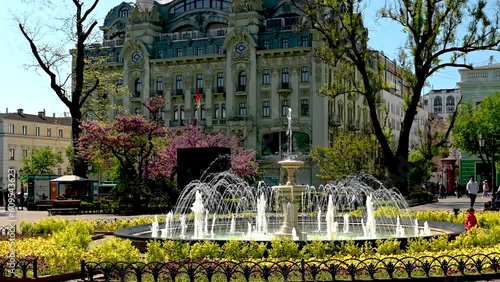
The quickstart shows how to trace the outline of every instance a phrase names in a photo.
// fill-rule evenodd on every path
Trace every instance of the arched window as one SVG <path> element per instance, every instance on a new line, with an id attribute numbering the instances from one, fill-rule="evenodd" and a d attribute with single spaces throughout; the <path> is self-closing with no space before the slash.
<path id="1" fill-rule="evenodd" d="M 247 76 L 245 71 L 243 71 L 239 73 L 238 78 L 238 91 L 244 91 L 246 90 L 247 80 Z"/>
<path id="2" fill-rule="evenodd" d="M 451 95 L 446 98 L 446 112 L 450 113 L 455 111 L 455 98 Z"/>
<path id="3" fill-rule="evenodd" d="M 129 16 L 129 11 L 128 7 L 124 7 L 122 8 L 121 8 L 119 12 L 119 16 L 122 18 L 128 18 Z"/>
<path id="4" fill-rule="evenodd" d="M 434 113 L 442 113 L 442 98 L 440 97 L 436 97 L 434 100 Z"/>
<path id="5" fill-rule="evenodd" d="M 135 97 L 139 97 L 141 96 L 142 88 L 142 81 L 139 77 L 139 79 L 136 79 L 135 84 L 135 88 L 134 86 L 135 92 Z"/>
<path id="6" fill-rule="evenodd" d="M 215 104 L 214 107 L 214 119 L 219 119 L 221 115 L 220 110 L 221 112 L 220 107 L 220 105 L 219 104 Z"/>

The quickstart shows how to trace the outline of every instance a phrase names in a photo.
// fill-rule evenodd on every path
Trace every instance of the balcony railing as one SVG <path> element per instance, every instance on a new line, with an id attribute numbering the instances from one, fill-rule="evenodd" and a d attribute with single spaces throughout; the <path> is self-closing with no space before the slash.
<path id="1" fill-rule="evenodd" d="M 213 89 L 213 93 L 216 94 L 221 94 L 225 93 L 224 88 L 225 87 L 216 87 Z"/>
<path id="2" fill-rule="evenodd" d="M 179 96 L 183 95 L 183 89 L 176 89 L 174 94 Z"/>
<path id="3" fill-rule="evenodd" d="M 225 37 L 227 34 L 227 28 L 217 28 L 219 29 L 214 29 L 207 31 L 209 32 L 204 33 L 200 31 L 189 31 L 170 33 L 166 33 L 159 36 L 155 37 L 155 42 L 164 42 L 171 41 L 173 42 L 178 41 L 182 41 L 198 39 L 203 39 L 221 37 Z"/>
<path id="4" fill-rule="evenodd" d="M 328 122 L 329 126 L 338 127 L 341 125 L 341 120 L 339 115 L 337 114 L 331 114 L 333 115 L 329 115 L 329 119 Z"/>
<path id="5" fill-rule="evenodd" d="M 240 85 L 236 87 L 236 91 L 238 92 L 242 92 L 246 91 L 246 85 Z"/>

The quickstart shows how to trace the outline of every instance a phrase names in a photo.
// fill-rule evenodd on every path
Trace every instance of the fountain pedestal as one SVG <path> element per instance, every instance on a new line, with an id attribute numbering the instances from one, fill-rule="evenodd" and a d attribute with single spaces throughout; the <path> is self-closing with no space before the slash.
<path id="1" fill-rule="evenodd" d="M 279 237 L 284 237 L 292 239 L 296 235 L 299 240 L 303 241 L 307 240 L 307 235 L 302 230 L 299 224 L 298 217 L 298 206 L 295 198 L 299 196 L 306 190 L 306 186 L 301 186 L 295 185 L 295 171 L 303 165 L 303 161 L 290 160 L 278 161 L 282 168 L 286 169 L 288 174 L 288 180 L 286 185 L 281 185 L 273 186 L 272 188 L 281 193 L 286 200 L 284 206 L 284 220 L 279 232 L 274 234 Z M 296 234 L 293 233 L 294 228 Z"/>

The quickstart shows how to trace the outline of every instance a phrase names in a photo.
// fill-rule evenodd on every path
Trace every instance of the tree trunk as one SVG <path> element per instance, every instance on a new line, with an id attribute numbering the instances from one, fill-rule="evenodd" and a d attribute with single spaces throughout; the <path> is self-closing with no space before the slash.
<path id="1" fill-rule="evenodd" d="M 406 160 L 408 159 L 401 156 L 399 157 L 394 157 L 390 159 L 392 160 L 386 163 L 387 170 L 389 175 L 388 175 L 393 184 L 398 190 L 403 195 L 408 195 L 408 174 L 409 170 L 414 166 Z"/>
<path id="2" fill-rule="evenodd" d="M 85 160 L 80 156 L 79 151 L 77 147 L 77 143 L 81 133 L 80 122 L 81 124 L 82 117 L 80 109 L 69 109 L 72 117 L 72 125 L 71 123 L 72 131 L 72 139 L 74 154 L 73 170 L 73 174 L 82 177 L 87 178 L 87 164 Z"/>

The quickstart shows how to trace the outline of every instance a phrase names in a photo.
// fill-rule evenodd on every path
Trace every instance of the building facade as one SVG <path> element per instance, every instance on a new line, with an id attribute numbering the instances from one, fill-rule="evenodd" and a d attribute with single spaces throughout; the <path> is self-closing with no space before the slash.
<path id="1" fill-rule="evenodd" d="M 16 172 L 16 186 L 19 190 L 22 173 L 22 158 L 31 155 L 31 148 L 51 147 L 54 152 L 60 152 L 64 157 L 64 152 L 66 147 L 71 144 L 71 118 L 67 117 L 49 117 L 45 115 L 45 111 L 41 111 L 36 115 L 24 113 L 22 109 L 18 109 L 16 113 L 0 113 L 0 181 L 2 189 L 6 188 L 9 181 L 8 176 L 9 169 L 14 169 Z M 55 172 L 60 175 L 65 174 L 68 170 L 67 158 L 63 157 L 64 163 L 57 168 Z"/>
<path id="2" fill-rule="evenodd" d="M 460 92 L 463 97 L 463 103 L 471 103 L 475 108 L 488 96 L 496 92 L 500 92 L 500 64 L 493 64 L 493 58 L 490 58 L 490 63 L 487 65 L 477 67 L 472 70 L 466 69 L 459 70 L 460 76 L 460 82 L 457 83 L 460 87 Z M 491 164 L 486 164 L 482 163 L 479 157 L 470 155 L 464 152 L 462 152 L 460 160 L 460 177 L 459 181 L 463 185 L 468 181 L 470 176 L 474 175 L 478 181 L 490 179 L 491 175 Z M 496 175 L 497 182 L 493 187 L 498 187 L 498 174 Z"/>
<path id="3" fill-rule="evenodd" d="M 112 101 L 132 113 L 147 113 L 141 101 L 156 95 L 163 95 L 167 102 L 163 112 L 164 123 L 170 127 L 195 124 L 217 132 L 242 136 L 245 148 L 255 150 L 266 180 L 275 184 L 280 170 L 273 160 L 289 148 L 286 135 L 288 123 L 287 116 L 291 108 L 291 121 L 293 136 L 292 151 L 307 154 L 313 146 L 329 146 L 335 130 L 349 130 L 360 131 L 369 127 L 369 114 L 362 96 L 343 96 L 330 100 L 319 92 L 329 78 L 329 67 L 313 57 L 313 49 L 321 47 L 323 43 L 319 34 L 312 30 L 297 28 L 301 13 L 291 2 L 274 0 L 200 0 L 192 1 L 178 0 L 163 4 L 147 0 L 137 0 L 135 4 L 123 3 L 110 10 L 101 29 L 104 35 L 102 45 L 95 47 L 98 54 L 106 57 L 106 66 L 123 72 L 123 78 L 117 82 L 117 87 L 127 87 L 131 95 L 117 98 Z M 397 73 L 396 66 L 388 59 L 386 73 L 394 83 L 395 91 L 382 93 L 387 109 L 380 112 L 391 116 L 383 121 L 397 131 L 403 115 L 402 82 L 392 75 Z M 314 167 L 307 163 L 297 174 L 297 182 L 319 184 Z"/>
<path id="4" fill-rule="evenodd" d="M 432 90 L 423 96 L 424 104 L 424 108 L 429 114 L 447 118 L 451 116 L 456 110 L 457 104 L 460 100 L 460 89 L 455 88 L 453 89 L 442 89 Z"/>

